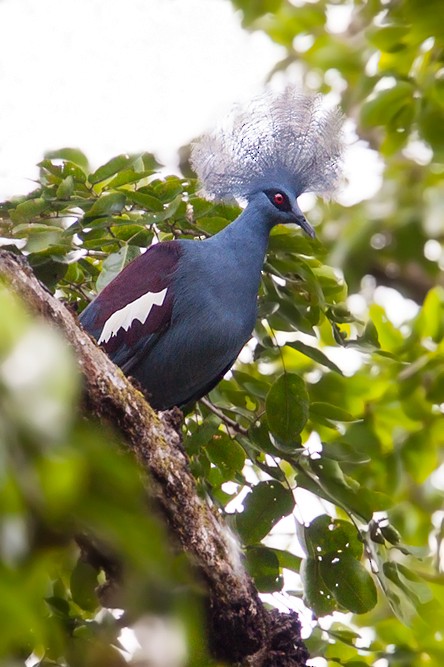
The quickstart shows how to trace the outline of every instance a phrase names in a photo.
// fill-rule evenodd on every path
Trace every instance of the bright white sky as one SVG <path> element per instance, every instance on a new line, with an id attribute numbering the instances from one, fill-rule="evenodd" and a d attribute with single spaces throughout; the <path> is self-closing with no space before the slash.
<path id="1" fill-rule="evenodd" d="M 31 189 L 23 179 L 35 175 L 34 167 L 45 151 L 69 145 L 83 149 L 95 166 L 121 152 L 155 151 L 163 161 L 174 163 L 174 153 L 178 147 L 208 128 L 237 101 L 247 99 L 261 90 L 267 74 L 283 52 L 262 33 L 249 34 L 240 27 L 240 17 L 234 14 L 231 3 L 223 0 L 0 0 L 0 24 L 3 28 L 0 49 L 0 198 Z"/>
<path id="2" fill-rule="evenodd" d="M 36 164 L 46 151 L 68 146 L 82 148 L 95 167 L 121 152 L 153 151 L 167 166 L 174 167 L 176 150 L 212 125 L 230 109 L 234 102 L 247 100 L 261 90 L 268 73 L 285 52 L 262 33 L 249 34 L 241 28 L 240 19 L 227 0 L 0 0 L 0 24 L 2 28 L 0 48 L 0 200 L 33 189 L 31 179 L 37 176 Z M 374 153 L 355 146 L 347 162 L 347 176 L 353 178 L 352 188 L 341 195 L 341 203 L 350 204 L 364 194 L 369 197 L 379 186 L 378 169 Z"/>

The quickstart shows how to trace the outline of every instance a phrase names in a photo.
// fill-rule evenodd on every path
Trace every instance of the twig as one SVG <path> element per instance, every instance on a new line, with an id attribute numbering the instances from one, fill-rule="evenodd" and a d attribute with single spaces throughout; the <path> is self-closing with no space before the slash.
<path id="1" fill-rule="evenodd" d="M 220 418 L 227 427 L 232 429 L 236 432 L 244 436 L 248 436 L 249 430 L 241 425 L 237 422 L 229 417 L 221 410 L 214 405 L 210 400 L 204 397 L 199 400 L 204 405 L 214 414 Z"/>

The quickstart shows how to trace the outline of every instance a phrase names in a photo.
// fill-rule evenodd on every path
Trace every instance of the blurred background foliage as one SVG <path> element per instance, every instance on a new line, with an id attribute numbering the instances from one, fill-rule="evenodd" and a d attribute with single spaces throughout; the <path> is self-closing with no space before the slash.
<path id="1" fill-rule="evenodd" d="M 354 132 L 378 157 L 383 173 L 382 185 L 372 197 L 351 204 L 311 201 L 307 216 L 316 228 L 318 241 L 305 238 L 295 229 L 278 227 L 272 233 L 260 294 L 260 317 L 252 340 L 230 375 L 186 416 L 184 438 L 200 493 L 216 506 L 240 539 L 247 567 L 270 603 L 300 611 L 316 665 L 415 667 L 441 665 L 444 660 L 443 488 L 444 324 L 443 248 L 444 170 L 444 32 L 439 1 L 291 2 L 284 0 L 234 0 L 247 30 L 263 30 L 287 52 L 269 76 L 283 76 L 333 97 L 341 104 Z M 78 407 L 81 387 L 74 360 L 56 332 L 27 315 L 23 306 L 4 289 L 0 295 L 0 437 L 2 441 L 0 606 L 3 620 L 0 651 L 5 665 L 20 664 L 32 653 L 28 664 L 107 665 L 156 665 L 154 636 L 163 638 L 162 651 L 171 650 L 171 665 L 208 665 L 200 592 L 184 559 L 169 548 L 167 535 L 146 498 L 135 466 L 119 447 L 116 436 L 83 417 Z M 44 156 L 35 192 L 0 205 L 3 245 L 12 251 L 25 254 L 42 282 L 78 311 L 130 260 L 155 240 L 212 235 L 236 217 L 240 209 L 199 199 L 193 178 L 157 176 L 159 166 L 152 154 L 120 155 L 93 171 L 80 150 L 64 149 Z M 72 539 L 76 533 L 92 536 L 120 559 L 123 584 L 111 606 L 125 611 L 112 613 L 100 605 L 95 588 L 104 582 L 103 567 L 87 564 Z M 134 627 L 143 652 L 122 654 L 118 649 L 127 627 Z"/>

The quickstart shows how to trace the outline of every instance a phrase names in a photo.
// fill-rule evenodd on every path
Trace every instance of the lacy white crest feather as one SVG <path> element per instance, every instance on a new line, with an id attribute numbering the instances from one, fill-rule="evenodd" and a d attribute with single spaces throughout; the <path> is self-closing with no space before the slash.
<path id="1" fill-rule="evenodd" d="M 223 200 L 239 197 L 246 197 L 254 191 L 266 187 L 284 185 L 292 188 L 296 196 L 308 191 L 328 195 L 335 190 L 340 179 L 343 147 L 342 128 L 343 117 L 337 109 L 325 109 L 321 96 L 303 94 L 290 87 L 279 94 L 268 90 L 244 107 L 236 107 L 222 125 L 196 142 L 192 150 L 192 163 L 205 192 L 210 197 Z"/>

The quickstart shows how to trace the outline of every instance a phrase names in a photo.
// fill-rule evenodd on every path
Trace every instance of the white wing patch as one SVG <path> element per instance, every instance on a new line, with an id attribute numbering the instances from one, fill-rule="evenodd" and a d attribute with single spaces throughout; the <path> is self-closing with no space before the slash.
<path id="1" fill-rule="evenodd" d="M 154 305 L 159 306 L 163 304 L 168 289 L 166 288 L 159 292 L 148 292 L 122 308 L 114 312 L 105 323 L 98 341 L 99 344 L 105 343 L 122 328 L 127 331 L 135 320 L 139 320 L 143 324 L 147 319 Z"/>

